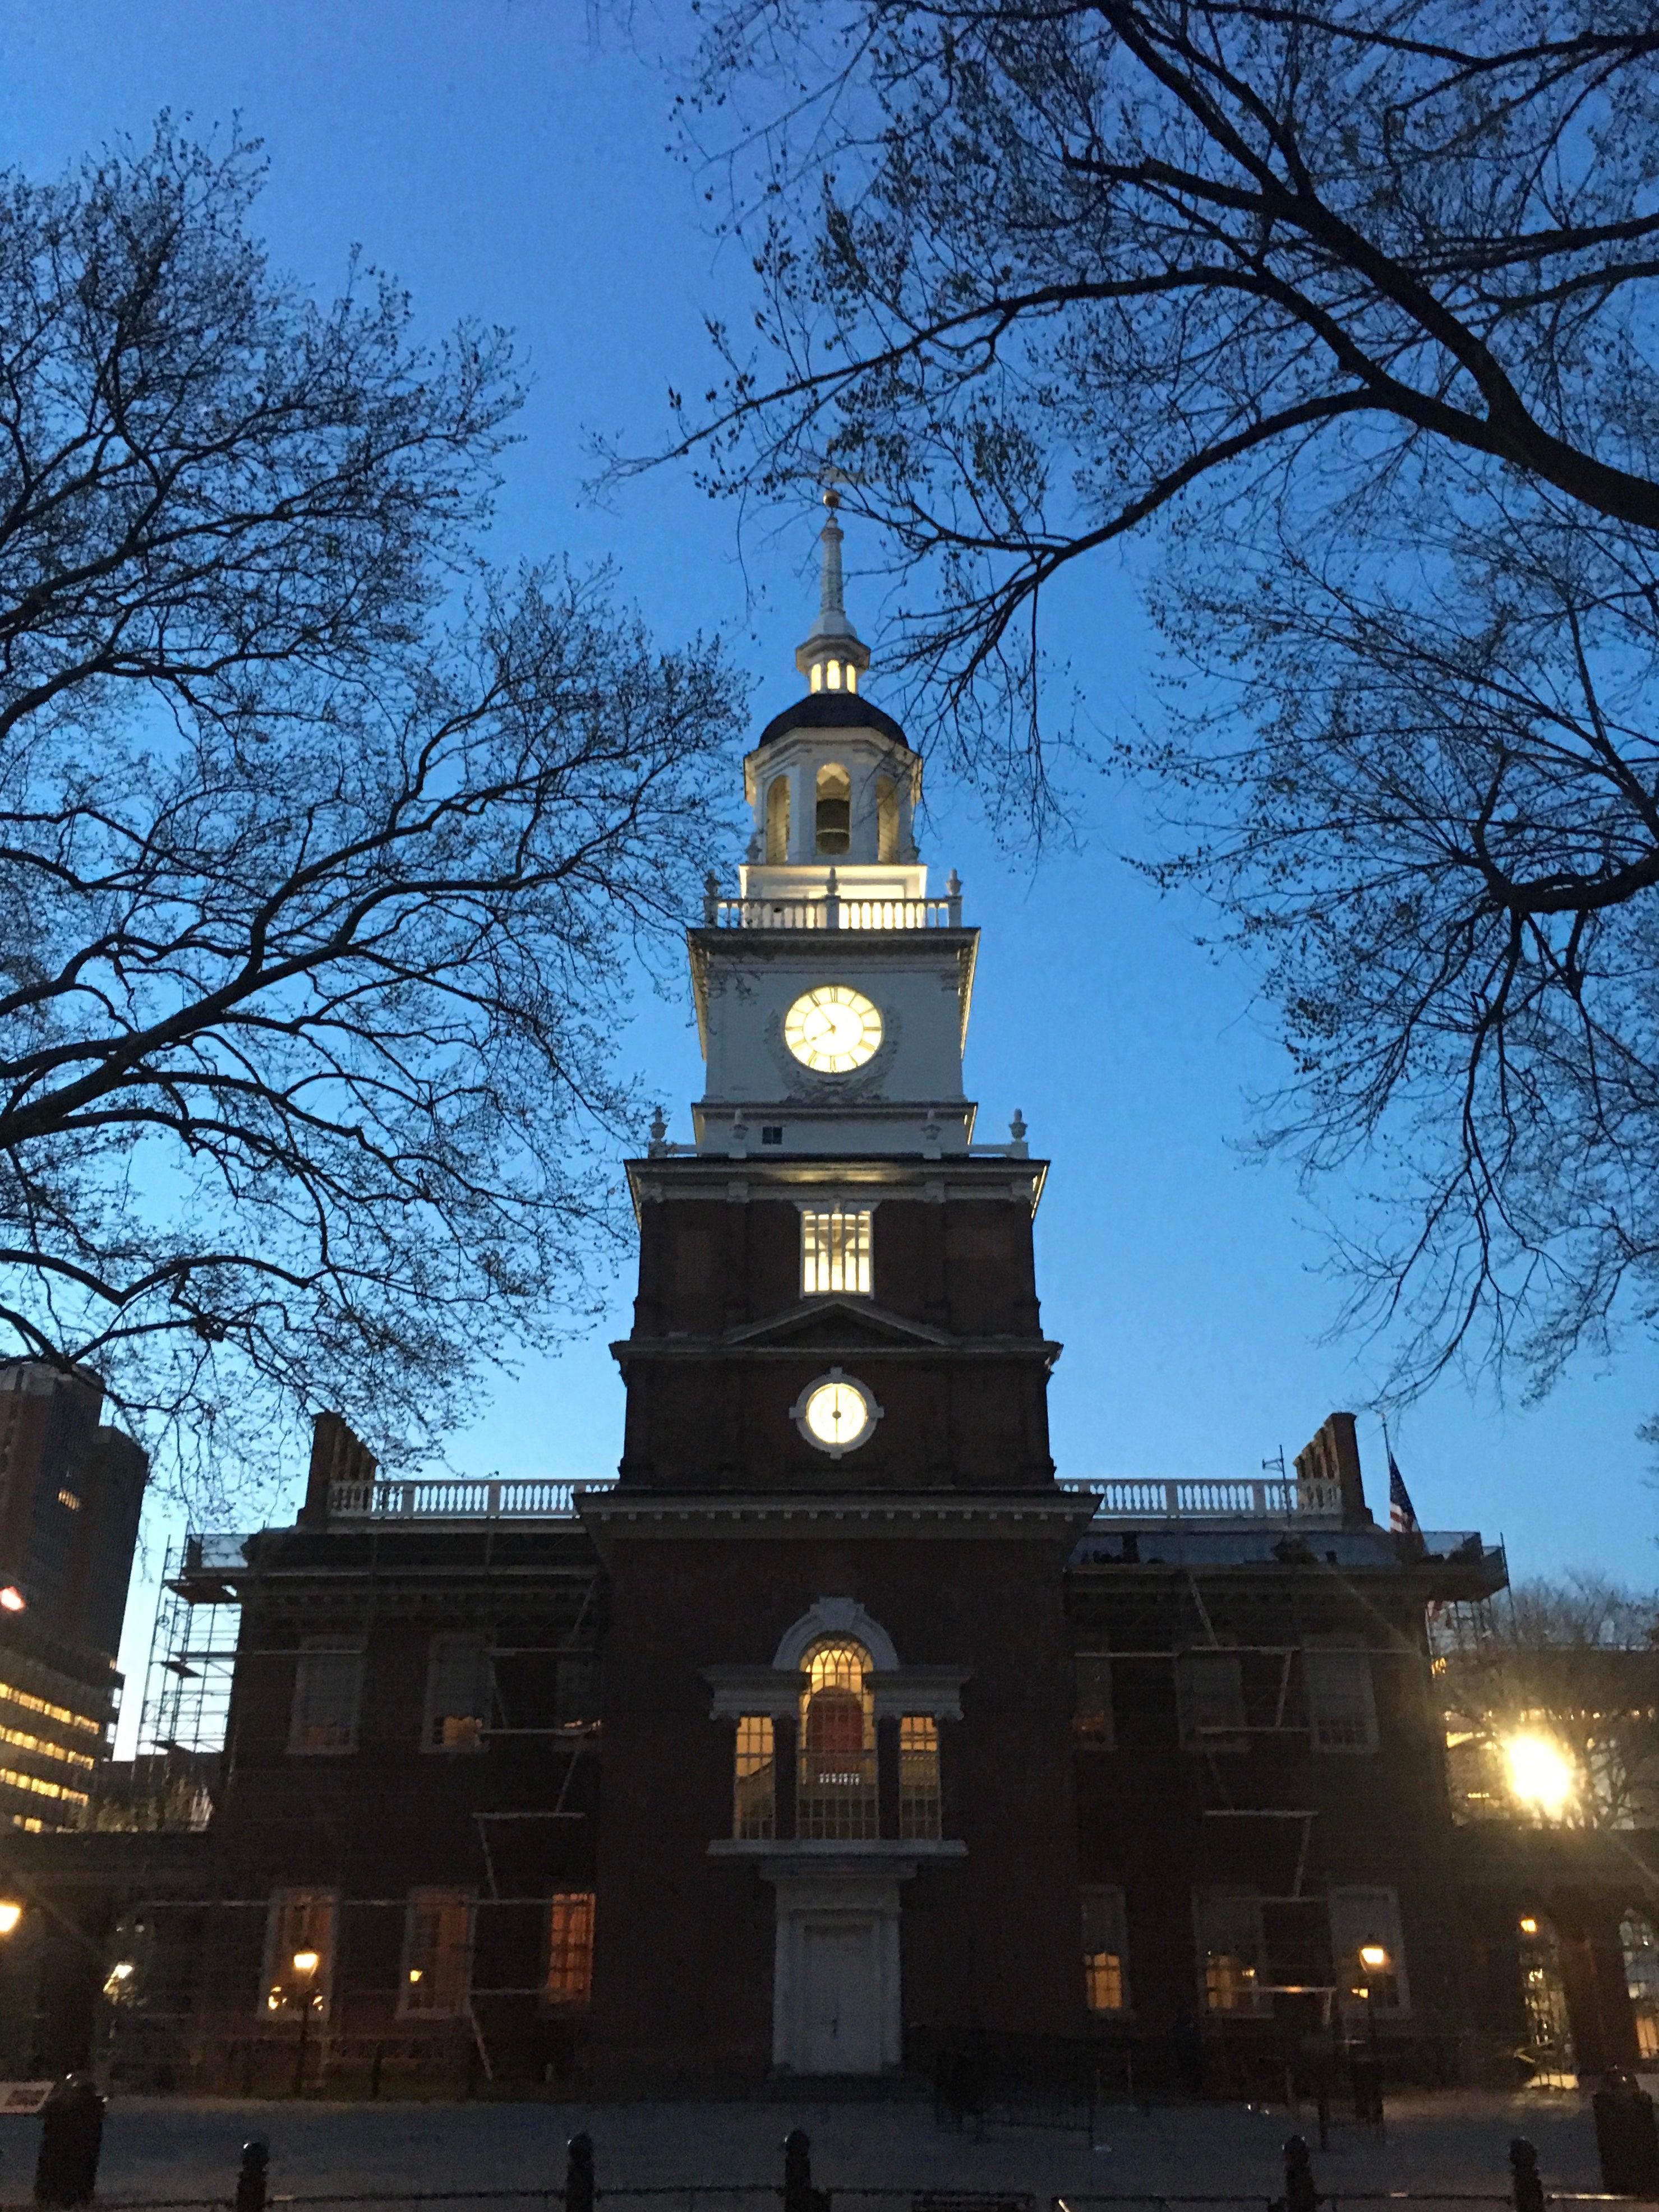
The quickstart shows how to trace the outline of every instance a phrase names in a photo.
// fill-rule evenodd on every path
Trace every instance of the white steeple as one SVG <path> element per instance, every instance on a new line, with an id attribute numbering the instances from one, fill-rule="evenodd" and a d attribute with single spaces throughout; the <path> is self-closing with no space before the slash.
<path id="1" fill-rule="evenodd" d="M 856 1158 L 895 1154 L 936 1158 L 968 1151 L 975 1108 L 963 1092 L 962 1066 L 978 932 L 963 924 L 961 887 L 953 873 L 943 896 L 928 896 L 928 873 L 912 836 L 923 767 L 896 720 L 857 690 L 871 658 L 844 610 L 836 494 L 826 491 L 818 618 L 795 659 L 811 688 L 767 724 L 744 764 L 756 832 L 734 900 L 708 878 L 703 927 L 691 932 L 692 972 L 707 1071 L 705 1096 L 693 1107 L 697 1149 L 707 1153 Z"/>
<path id="2" fill-rule="evenodd" d="M 870 665 L 870 653 L 859 638 L 844 607 L 842 558 L 843 534 L 836 518 L 840 494 L 831 486 L 822 495 L 829 515 L 820 536 L 821 553 L 820 605 L 817 622 L 808 639 L 796 650 L 797 670 L 808 677 L 811 691 L 858 690 L 858 676 Z"/>

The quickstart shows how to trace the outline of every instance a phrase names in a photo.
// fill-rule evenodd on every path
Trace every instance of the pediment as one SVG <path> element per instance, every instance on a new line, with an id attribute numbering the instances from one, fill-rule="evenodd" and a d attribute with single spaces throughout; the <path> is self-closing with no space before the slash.
<path id="1" fill-rule="evenodd" d="M 866 1299 L 830 1296 L 804 1302 L 769 1317 L 724 1331 L 723 1341 L 737 1346 L 786 1345 L 806 1347 L 843 1347 L 854 1345 L 924 1345 L 934 1347 L 948 1346 L 955 1341 L 951 1333 L 874 1305 Z"/>

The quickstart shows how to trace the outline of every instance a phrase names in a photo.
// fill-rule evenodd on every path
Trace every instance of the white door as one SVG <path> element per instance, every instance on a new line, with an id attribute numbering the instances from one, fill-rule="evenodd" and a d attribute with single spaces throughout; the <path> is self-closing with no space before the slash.
<path id="1" fill-rule="evenodd" d="M 805 2072 L 821 2074 L 878 2074 L 882 2070 L 877 1927 L 873 1922 L 807 1923 L 800 1929 L 804 2033 L 799 2065 Z"/>

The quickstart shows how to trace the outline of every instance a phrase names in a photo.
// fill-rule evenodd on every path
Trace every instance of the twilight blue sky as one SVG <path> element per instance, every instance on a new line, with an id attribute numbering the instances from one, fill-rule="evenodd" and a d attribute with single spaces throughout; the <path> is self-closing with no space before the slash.
<path id="1" fill-rule="evenodd" d="M 703 184 L 667 153 L 672 85 L 649 57 L 689 16 L 670 0 L 636 10 L 631 41 L 578 0 L 4 0 L 0 8 L 0 161 L 46 176 L 118 130 L 143 137 L 163 106 L 205 131 L 233 117 L 265 142 L 272 173 L 258 218 L 275 258 L 326 294 L 352 242 L 406 283 L 428 331 L 469 313 L 515 328 L 537 378 L 493 535 L 495 556 L 615 557 L 623 586 L 665 641 L 720 629 L 757 677 L 757 724 L 795 695 L 792 647 L 808 626 L 815 517 L 737 563 L 733 515 L 668 472 L 645 478 L 606 510 L 581 502 L 587 433 L 646 445 L 664 428 L 668 384 L 697 390 L 708 365 L 702 313 L 742 313 L 745 264 L 703 234 Z M 1019 1106 L 1053 1167 L 1037 1232 L 1045 1323 L 1066 1346 L 1051 1394 L 1055 1456 L 1064 1475 L 1250 1474 L 1281 1446 L 1293 1454 L 1332 1407 L 1367 1404 L 1383 1366 L 1378 1348 L 1327 1336 L 1338 1302 L 1316 1227 L 1285 1171 L 1243 1159 L 1249 1093 L 1278 1079 L 1279 1054 L 1251 1008 L 1249 979 L 1194 946 L 1194 916 L 1152 895 L 1121 861 L 1139 831 L 1106 783 L 1087 787 L 1084 848 L 1031 870 L 1000 855 L 969 803 L 933 776 L 923 850 L 942 875 L 955 864 L 983 937 L 968 1072 L 988 1137 Z M 1587 1363 L 1536 1409 L 1503 1408 L 1449 1379 L 1400 1420 L 1395 1447 L 1425 1524 L 1504 1534 L 1517 1576 L 1583 1565 L 1651 1583 L 1659 1510 L 1633 1431 L 1659 1391 L 1639 1350 L 1602 1372 Z M 605 1476 L 620 1449 L 621 1394 L 605 1342 L 625 1329 L 630 1285 L 617 1281 L 611 1314 L 592 1336 L 496 1389 L 452 1455 L 460 1471 Z M 1107 562 L 1075 583 L 1053 635 L 1101 728 L 1149 706 L 1144 629 L 1127 579 Z M 623 1053 L 671 1107 L 672 1134 L 684 1139 L 701 1072 L 684 994 L 666 1004 L 641 992 Z M 154 1592 L 137 1588 L 128 1621 L 129 1731 L 140 1693 Z M 1387 1510 L 1379 1425 L 1362 1411 L 1360 1435 L 1371 1503 Z M 853 579 L 848 600 L 878 659 L 879 605 Z"/>

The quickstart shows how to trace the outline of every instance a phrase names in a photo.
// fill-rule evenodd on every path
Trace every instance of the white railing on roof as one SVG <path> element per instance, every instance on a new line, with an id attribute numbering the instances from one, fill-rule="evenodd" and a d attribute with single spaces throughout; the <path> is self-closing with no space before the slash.
<path id="1" fill-rule="evenodd" d="M 421 1518 L 424 1519 L 574 1518 L 573 1483 L 540 1480 L 380 1480 L 337 1482 L 330 1486 L 330 1519 Z"/>
<path id="2" fill-rule="evenodd" d="M 764 930 L 898 930 L 962 927 L 962 895 L 959 879 L 953 871 L 944 898 L 912 899 L 844 896 L 837 890 L 833 869 L 825 895 L 793 899 L 767 898 L 726 898 L 720 896 L 716 879 L 711 874 L 705 886 L 704 926 L 720 928 Z"/>
<path id="3" fill-rule="evenodd" d="M 1319 1480 L 1164 1480 L 1104 1479 L 1094 1482 L 1066 1481 L 1060 1487 L 1073 1492 L 1098 1492 L 1102 1498 L 1096 1516 L 1099 1520 L 1150 1519 L 1188 1521 L 1251 1519 L 1274 1522 L 1340 1517 L 1343 1510 L 1340 1483 Z"/>

